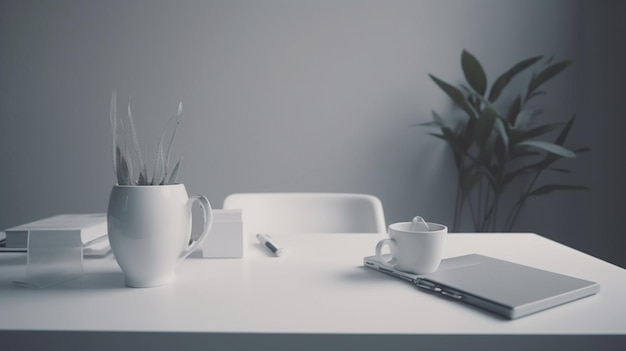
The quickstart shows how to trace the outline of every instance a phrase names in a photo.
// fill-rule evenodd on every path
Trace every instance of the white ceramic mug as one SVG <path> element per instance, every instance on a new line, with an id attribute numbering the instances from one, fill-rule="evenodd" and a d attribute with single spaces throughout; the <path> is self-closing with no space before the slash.
<path id="1" fill-rule="evenodd" d="M 113 186 L 110 196 L 108 207 L 108 229 L 110 242 L 113 253 L 125 276 L 127 287 L 153 287 L 167 284 L 175 280 L 175 265 L 184 259 L 202 242 L 209 232 L 212 222 L 212 210 L 207 198 L 200 195 L 189 197 L 184 184 L 145 186 Z M 192 205 L 197 201 L 203 209 L 204 223 L 202 234 L 195 240 L 191 240 L 192 220 Z"/>
<path id="2" fill-rule="evenodd" d="M 388 229 L 389 238 L 379 241 L 376 246 L 376 257 L 382 264 L 388 267 L 415 274 L 424 274 L 436 271 L 442 259 L 448 229 L 445 225 L 434 223 L 427 223 L 429 229 L 414 231 L 410 230 L 412 222 L 398 222 L 390 225 Z M 387 257 L 383 256 L 382 250 L 385 245 L 389 246 L 391 255 Z"/>

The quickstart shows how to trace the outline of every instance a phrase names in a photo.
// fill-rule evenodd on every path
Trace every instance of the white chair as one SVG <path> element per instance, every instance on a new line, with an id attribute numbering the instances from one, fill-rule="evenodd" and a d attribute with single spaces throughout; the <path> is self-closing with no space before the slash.
<path id="1" fill-rule="evenodd" d="M 376 196 L 361 194 L 331 193 L 236 193 L 226 197 L 223 204 L 223 209 L 242 209 L 243 230 L 245 234 L 254 233 L 387 233 L 382 204 Z"/>

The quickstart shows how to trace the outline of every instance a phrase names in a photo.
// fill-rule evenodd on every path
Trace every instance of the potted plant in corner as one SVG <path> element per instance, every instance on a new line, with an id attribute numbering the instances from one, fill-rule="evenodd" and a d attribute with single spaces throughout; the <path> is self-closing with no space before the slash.
<path id="1" fill-rule="evenodd" d="M 588 189 L 584 186 L 556 183 L 541 183 L 542 177 L 546 172 L 569 173 L 569 169 L 555 166 L 556 161 L 575 158 L 577 154 L 589 151 L 587 147 L 569 148 L 564 145 L 574 123 L 575 115 L 563 124 L 541 121 L 542 109 L 530 104 L 537 97 L 547 93 L 542 89 L 544 84 L 567 68 L 571 61 L 552 62 L 549 58 L 540 70 L 532 75 L 525 90 L 515 94 L 512 102 L 503 104 L 499 99 L 513 78 L 543 60 L 542 56 L 532 57 L 517 63 L 497 78 L 490 87 L 481 64 L 472 54 L 465 50 L 461 54 L 461 64 L 467 84 L 452 85 L 431 74 L 430 78 L 447 94 L 462 113 L 444 118 L 433 110 L 432 121 L 421 124 L 438 128 L 440 133 L 429 133 L 445 141 L 452 151 L 458 176 L 453 229 L 458 231 L 464 208 L 469 209 L 474 229 L 478 232 L 501 230 L 510 232 L 520 212 L 529 199 L 559 191 Z M 557 134 L 552 141 L 539 139 L 552 132 Z M 514 184 L 522 190 L 518 193 L 512 190 Z"/>
<path id="2" fill-rule="evenodd" d="M 174 280 L 176 264 L 185 258 L 202 242 L 209 232 L 212 221 L 212 210 L 207 198 L 200 195 L 189 197 L 184 184 L 177 182 L 182 160 L 182 156 L 170 172 L 168 167 L 171 151 L 182 114 L 182 104 L 180 102 L 176 116 L 170 119 L 159 140 L 152 175 L 148 174 L 148 167 L 141 153 L 129 101 L 127 118 L 123 119 L 117 117 L 117 93 L 113 91 L 111 99 L 110 117 L 113 140 L 112 146 L 113 167 L 118 183 L 113 186 L 110 194 L 107 214 L 109 237 L 113 253 L 124 274 L 126 285 L 130 287 L 153 287 L 170 283 Z M 204 210 L 204 228 L 197 240 L 191 240 L 191 207 L 197 201 Z M 164 149 L 164 142 L 169 134 L 167 149 Z"/>

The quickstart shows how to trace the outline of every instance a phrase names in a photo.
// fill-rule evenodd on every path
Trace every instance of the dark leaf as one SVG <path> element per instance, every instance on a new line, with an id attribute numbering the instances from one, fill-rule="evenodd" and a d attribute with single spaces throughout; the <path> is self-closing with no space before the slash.
<path id="1" fill-rule="evenodd" d="M 477 123 L 477 119 L 470 118 L 460 132 L 459 146 L 465 151 L 469 150 L 471 146 L 474 141 L 474 134 L 475 126 Z"/>
<path id="2" fill-rule="evenodd" d="M 168 182 L 166 183 L 169 184 L 175 184 L 178 182 L 178 178 L 180 171 L 180 167 L 183 159 L 182 156 L 176 164 L 171 174 Z"/>
<path id="3" fill-rule="evenodd" d="M 477 121 L 474 133 L 475 138 L 477 145 L 482 148 L 490 137 L 494 128 L 494 125 L 497 114 L 492 106 L 487 106 L 481 113 Z"/>
<path id="4" fill-rule="evenodd" d="M 442 126 L 444 126 L 446 125 L 443 119 L 433 110 L 432 113 L 432 117 L 434 122 L 435 121 L 438 125 Z"/>
<path id="5" fill-rule="evenodd" d="M 475 162 L 477 166 L 481 166 L 488 167 L 490 162 L 493 158 L 494 151 L 496 143 L 498 139 L 494 137 L 488 139 L 488 141 L 484 143 L 481 147 L 479 155 Z"/>
<path id="6" fill-rule="evenodd" d="M 548 66 L 531 79 L 528 88 L 527 92 L 527 96 L 531 96 L 536 89 L 549 80 L 560 73 L 570 65 L 571 61 L 562 61 L 552 64 Z"/>
<path id="7" fill-rule="evenodd" d="M 455 163 L 457 166 L 461 163 L 462 159 L 462 155 L 464 154 L 464 151 L 460 149 L 454 137 L 449 134 L 447 132 L 443 134 L 429 133 L 428 134 L 440 139 L 441 139 L 447 142 L 450 147 L 451 147 L 453 155 L 455 159 Z"/>
<path id="8" fill-rule="evenodd" d="M 132 180 L 130 174 L 130 170 L 129 165 L 120 148 L 117 145 L 116 148 L 117 170 L 117 177 L 118 185 L 132 185 Z"/>
<path id="9" fill-rule="evenodd" d="M 439 127 L 440 125 L 440 124 L 434 121 L 427 121 L 429 122 L 424 122 L 420 123 L 412 124 L 412 126 L 417 126 L 434 127 Z"/>
<path id="10" fill-rule="evenodd" d="M 453 86 L 449 84 L 430 74 L 431 79 L 463 110 L 470 116 L 473 118 L 476 118 L 476 113 L 466 100 L 463 94 L 460 90 Z"/>
<path id="11" fill-rule="evenodd" d="M 566 124 L 557 137 L 555 141 L 555 145 L 563 145 L 573 125 L 575 118 L 574 114 Z M 550 154 L 546 155 L 544 162 L 546 167 L 553 163 L 559 159 L 560 159 L 559 155 L 554 154 L 550 153 Z"/>
<path id="12" fill-rule="evenodd" d="M 548 93 L 547 92 L 542 90 L 540 91 L 536 91 L 531 94 L 530 95 L 526 97 L 526 102 L 527 102 L 533 98 L 540 95 L 544 95 Z"/>
<path id="13" fill-rule="evenodd" d="M 127 111 L 128 121 L 130 128 L 131 135 L 134 149 L 136 154 L 139 166 L 139 169 L 142 169 L 144 162 L 140 149 L 139 143 L 135 127 L 134 121 L 131 110 L 130 97 L 129 98 L 128 108 Z M 131 169 L 131 175 L 132 173 L 132 167 L 128 167 Z"/>
<path id="14" fill-rule="evenodd" d="M 511 126 L 516 124 L 516 118 L 519 113 L 520 113 L 522 104 L 521 103 L 521 96 L 518 95 L 509 108 L 508 112 L 507 113 L 507 120 Z"/>
<path id="15" fill-rule="evenodd" d="M 552 131 L 553 131 L 564 124 L 562 123 L 549 123 L 551 124 L 547 124 L 536 127 L 527 131 L 520 132 L 519 137 L 519 141 L 523 140 L 530 139 L 543 135 Z"/>
<path id="16" fill-rule="evenodd" d="M 543 141 L 533 140 L 527 140 L 518 143 L 517 146 L 527 146 L 539 148 L 552 154 L 567 158 L 575 158 L 576 154 L 572 151 L 565 148 L 559 145 Z"/>
<path id="17" fill-rule="evenodd" d="M 141 169 L 138 178 L 138 184 L 141 185 L 147 184 L 149 183 L 148 180 L 147 175 L 144 171 L 144 169 Z"/>
<path id="18" fill-rule="evenodd" d="M 463 50 L 461 58 L 461 62 L 463 71 L 466 79 L 469 84 L 476 92 L 482 96 L 484 96 L 486 91 L 487 83 L 487 79 L 484 71 L 480 63 L 472 54 L 465 50 Z"/>
<path id="19" fill-rule="evenodd" d="M 506 122 L 500 117 L 497 117 L 494 124 L 494 127 L 504 147 L 504 152 L 508 152 L 509 139 L 509 135 L 508 130 L 506 126 Z"/>
<path id="20" fill-rule="evenodd" d="M 444 135 L 433 133 L 427 133 L 430 135 L 441 139 L 445 141 L 448 141 Z"/>
<path id="21" fill-rule="evenodd" d="M 504 187 L 505 186 L 516 178 L 525 174 L 529 173 L 533 171 L 541 170 L 543 168 L 543 164 L 542 162 L 539 162 L 521 167 L 504 175 L 503 179 L 502 180 L 502 187 Z"/>
<path id="22" fill-rule="evenodd" d="M 556 140 L 555 143 L 559 145 L 563 145 L 573 125 L 575 119 L 575 115 L 573 115 L 561 131 Z"/>
<path id="23" fill-rule="evenodd" d="M 515 122 L 513 125 L 513 129 L 518 130 L 524 129 L 524 127 L 532 123 L 532 114 L 530 111 L 526 110 L 521 110 L 515 118 Z"/>
<path id="24" fill-rule="evenodd" d="M 543 57 L 539 56 L 537 57 L 533 57 L 520 62 L 515 65 L 510 69 L 499 77 L 496 80 L 491 88 L 488 100 L 493 103 L 500 95 L 502 91 L 510 82 L 515 76 L 538 61 Z"/>

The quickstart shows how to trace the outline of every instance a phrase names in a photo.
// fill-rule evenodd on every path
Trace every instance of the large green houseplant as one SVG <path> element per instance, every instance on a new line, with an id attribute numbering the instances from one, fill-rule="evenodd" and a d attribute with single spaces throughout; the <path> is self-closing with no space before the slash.
<path id="1" fill-rule="evenodd" d="M 540 118 L 544 111 L 533 104 L 535 98 L 546 93 L 544 84 L 570 66 L 570 61 L 554 62 L 550 59 L 544 60 L 542 56 L 533 57 L 519 62 L 502 74 L 489 86 L 486 74 L 480 62 L 469 51 L 463 50 L 460 61 L 467 84 L 452 85 L 431 74 L 428 76 L 447 94 L 462 113 L 444 117 L 433 111 L 432 121 L 422 124 L 438 128 L 438 132 L 430 134 L 445 141 L 450 146 L 458 174 L 458 180 L 454 216 L 453 230 L 458 230 L 462 220 L 464 208 L 469 210 L 474 230 L 479 232 L 488 231 L 511 231 L 520 212 L 530 198 L 558 191 L 588 189 L 584 186 L 542 182 L 544 173 L 549 172 L 570 173 L 569 169 L 554 166 L 561 159 L 575 158 L 577 154 L 588 151 L 587 147 L 572 148 L 565 145 L 567 137 L 574 123 L 575 115 L 562 123 L 549 122 Z M 531 75 L 527 86 L 522 91 L 507 97 L 509 101 L 505 101 L 503 91 L 515 77 L 532 67 L 541 67 Z"/>

